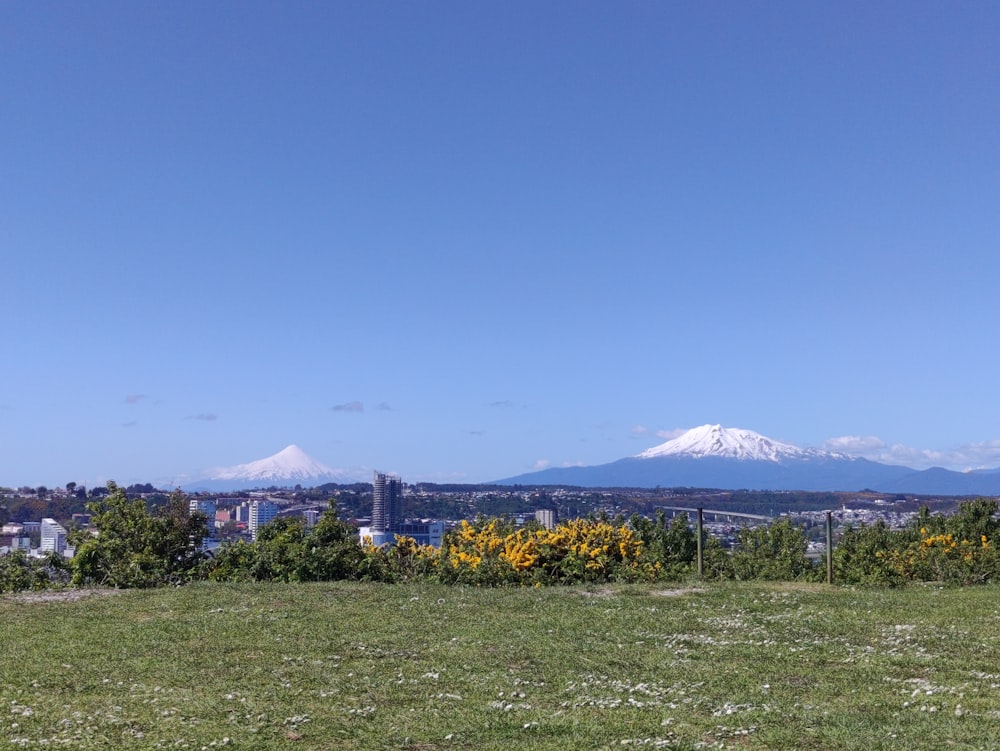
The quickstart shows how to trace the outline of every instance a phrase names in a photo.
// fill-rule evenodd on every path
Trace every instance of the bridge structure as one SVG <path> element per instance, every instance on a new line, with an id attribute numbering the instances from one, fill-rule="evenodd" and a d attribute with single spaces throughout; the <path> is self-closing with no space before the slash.
<path id="1" fill-rule="evenodd" d="M 761 515 L 751 514 L 722 510 L 702 509 L 703 518 L 707 521 L 724 522 L 742 522 L 765 523 L 772 521 L 772 517 Z M 658 508 L 670 513 L 671 518 L 685 512 L 693 522 L 697 519 L 698 508 L 671 506 L 659 506 Z"/>

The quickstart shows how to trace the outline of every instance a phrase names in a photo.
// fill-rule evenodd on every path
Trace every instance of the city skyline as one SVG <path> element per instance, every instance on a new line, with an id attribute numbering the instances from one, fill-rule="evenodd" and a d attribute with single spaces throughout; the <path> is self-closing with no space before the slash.
<path id="1" fill-rule="evenodd" d="M 824 448 L 919 468 L 1000 468 L 1000 408 L 994 383 L 1000 360 L 991 338 L 1000 310 L 993 281 L 1000 277 L 1000 185 L 999 7 L 919 2 L 810 6 L 789 2 L 731 4 L 675 3 L 339 4 L 173 3 L 167 7 L 104 1 L 93 5 L 9 3 L 0 8 L 0 78 L 6 105 L 0 124 L 0 278 L 5 362 L 0 379 L 0 485 L 182 483 L 213 467 L 241 465 L 296 443 L 328 465 L 369 475 L 374 466 L 416 481 L 477 483 L 546 467 L 597 464 L 635 455 L 704 422 L 749 429 L 798 446 Z"/>

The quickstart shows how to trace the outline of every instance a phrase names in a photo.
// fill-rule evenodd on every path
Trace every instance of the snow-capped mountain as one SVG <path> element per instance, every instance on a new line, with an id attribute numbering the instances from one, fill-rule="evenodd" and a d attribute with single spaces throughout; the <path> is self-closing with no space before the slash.
<path id="1" fill-rule="evenodd" d="M 646 459 L 671 456 L 686 456 L 691 458 L 722 457 L 743 460 L 778 462 L 791 459 L 796 460 L 828 454 L 814 450 L 802 449 L 796 446 L 771 439 L 750 430 L 726 428 L 720 425 L 704 425 L 689 430 L 680 436 L 639 453 L 636 458 Z"/>
<path id="2" fill-rule="evenodd" d="M 188 487 L 193 490 L 211 490 L 216 491 L 246 489 L 275 486 L 286 487 L 297 485 L 312 487 L 328 483 L 347 483 L 355 481 L 355 473 L 328 467 L 310 456 L 294 444 L 269 457 L 243 464 L 211 470 L 205 479 L 190 483 Z"/>
<path id="3" fill-rule="evenodd" d="M 497 481 L 497 484 L 566 485 L 589 487 L 688 487 L 732 489 L 823 491 L 855 491 L 863 489 L 921 494 L 962 495 L 1000 495 L 1000 474 L 982 473 L 962 473 L 936 468 L 920 471 L 901 466 L 883 464 L 844 454 L 803 448 L 769 438 L 749 430 L 729 429 L 719 425 L 704 425 L 687 431 L 680 436 L 633 456 L 602 465 L 547 469 Z"/>

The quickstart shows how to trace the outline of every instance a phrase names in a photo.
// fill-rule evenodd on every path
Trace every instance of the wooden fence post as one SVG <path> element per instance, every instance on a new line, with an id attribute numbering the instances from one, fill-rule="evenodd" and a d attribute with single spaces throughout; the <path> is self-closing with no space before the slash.
<path id="1" fill-rule="evenodd" d="M 826 511 L 826 553 L 827 575 L 827 584 L 833 584 L 833 546 L 832 523 L 832 515 L 831 511 Z"/>
<path id="2" fill-rule="evenodd" d="M 703 510 L 700 506 L 697 510 L 697 522 L 696 526 L 697 546 L 697 559 L 698 577 L 703 579 L 704 571 L 703 529 Z"/>

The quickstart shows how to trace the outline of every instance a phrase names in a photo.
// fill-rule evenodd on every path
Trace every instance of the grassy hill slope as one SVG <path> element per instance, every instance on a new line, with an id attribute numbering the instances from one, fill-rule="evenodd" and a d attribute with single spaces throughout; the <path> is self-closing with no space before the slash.
<path id="1" fill-rule="evenodd" d="M 74 592 L 0 598 L 4 658 L 0 664 L 0 748 L 59 746 L 77 749 L 217 748 L 268 749 L 540 749 L 655 748 L 938 749 L 947 743 L 962 748 L 993 748 L 1000 733 L 1000 609 L 995 587 L 855 590 L 812 585 L 728 584 L 670 590 L 649 586 L 488 590 L 420 584 L 217 585 L 205 583 L 182 588 L 86 595 Z"/>

